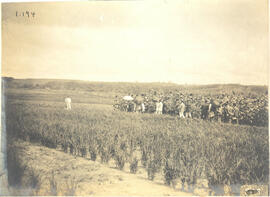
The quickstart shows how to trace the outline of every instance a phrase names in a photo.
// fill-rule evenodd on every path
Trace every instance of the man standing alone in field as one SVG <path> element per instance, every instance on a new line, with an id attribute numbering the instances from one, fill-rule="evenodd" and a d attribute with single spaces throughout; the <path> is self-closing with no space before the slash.
<path id="1" fill-rule="evenodd" d="M 71 110 L 71 98 L 67 97 L 66 99 L 65 97 L 66 108 L 67 110 Z"/>

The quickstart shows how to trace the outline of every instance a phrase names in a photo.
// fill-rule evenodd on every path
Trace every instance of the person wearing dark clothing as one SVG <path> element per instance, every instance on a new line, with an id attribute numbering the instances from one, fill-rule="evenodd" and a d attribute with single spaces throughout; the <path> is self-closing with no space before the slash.
<path id="1" fill-rule="evenodd" d="M 212 99 L 211 99 L 208 110 L 209 116 L 209 120 L 215 120 L 213 119 L 217 118 L 218 115 L 217 111 L 218 113 L 218 108 L 219 106 L 217 102 L 216 102 Z"/>
<path id="2" fill-rule="evenodd" d="M 191 111 L 191 105 L 189 101 L 187 101 L 186 106 L 185 113 L 185 117 L 188 118 L 192 118 Z"/>
<path id="3" fill-rule="evenodd" d="M 208 116 L 208 112 L 209 106 L 207 104 L 203 104 L 202 106 L 201 104 L 201 119 L 206 120 Z"/>

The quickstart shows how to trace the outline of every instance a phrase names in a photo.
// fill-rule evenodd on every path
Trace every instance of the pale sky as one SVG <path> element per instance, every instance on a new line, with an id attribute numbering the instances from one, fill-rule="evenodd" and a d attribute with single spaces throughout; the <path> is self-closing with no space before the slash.
<path id="1" fill-rule="evenodd" d="M 71 2 L 13 3 L 2 3 L 2 75 L 18 78 L 46 78 L 77 79 L 93 81 L 173 82 L 183 84 L 239 83 L 264 85 L 268 83 L 268 7 L 267 0 L 184 0 L 178 1 L 170 0 L 156 1 L 107 1 Z M 16 10 L 19 14 L 26 11 L 35 12 L 35 17 L 16 16 Z"/>

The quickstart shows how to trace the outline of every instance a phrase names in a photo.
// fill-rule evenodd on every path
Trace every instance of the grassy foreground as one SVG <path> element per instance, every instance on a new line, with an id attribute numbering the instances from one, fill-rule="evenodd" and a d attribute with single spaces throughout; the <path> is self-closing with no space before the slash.
<path id="1" fill-rule="evenodd" d="M 40 143 L 45 146 L 52 148 L 60 146 L 65 152 L 84 157 L 88 157 L 92 160 L 99 158 L 105 163 L 114 160 L 117 168 L 122 169 L 126 165 L 130 165 L 130 173 L 136 173 L 139 162 L 147 169 L 149 179 L 154 179 L 157 173 L 163 173 L 165 184 L 169 184 L 176 179 L 180 179 L 183 183 L 194 184 L 198 178 L 206 177 L 211 184 L 245 184 L 263 182 L 268 182 L 269 161 L 268 154 L 268 128 L 262 127 L 239 126 L 226 124 L 211 123 L 199 120 L 181 120 L 176 117 L 164 115 L 127 113 L 113 110 L 112 106 L 104 104 L 74 103 L 71 111 L 64 110 L 64 102 L 39 100 L 29 98 L 22 101 L 15 97 L 6 100 L 6 126 L 8 136 L 17 137 L 28 141 Z"/>

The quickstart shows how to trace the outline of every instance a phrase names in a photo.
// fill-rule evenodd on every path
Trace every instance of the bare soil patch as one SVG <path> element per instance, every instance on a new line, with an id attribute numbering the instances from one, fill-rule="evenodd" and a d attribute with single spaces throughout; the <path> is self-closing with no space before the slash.
<path id="1" fill-rule="evenodd" d="M 23 141 L 19 141 L 15 143 L 20 149 L 19 155 L 23 166 L 26 166 L 26 172 L 23 178 L 25 182 L 29 181 L 30 176 L 35 176 L 35 178 L 38 182 L 35 190 L 32 194 L 37 195 L 82 195 L 121 196 L 167 196 L 171 195 L 176 196 L 189 196 L 193 195 L 190 193 L 179 191 L 162 184 L 161 179 L 158 178 L 154 181 L 147 180 L 147 175 L 141 168 L 137 174 L 131 174 L 125 169 L 121 171 L 113 168 L 113 164 L 104 165 L 97 161 L 93 161 L 83 158 L 70 155 L 57 150 L 52 149 L 41 146 L 35 145 Z M 25 195 L 26 190 L 21 190 L 21 195 Z M 18 190 L 16 194 L 20 194 Z"/>

